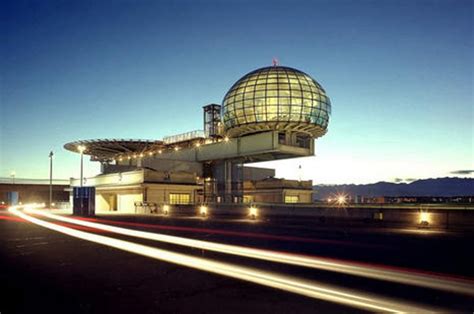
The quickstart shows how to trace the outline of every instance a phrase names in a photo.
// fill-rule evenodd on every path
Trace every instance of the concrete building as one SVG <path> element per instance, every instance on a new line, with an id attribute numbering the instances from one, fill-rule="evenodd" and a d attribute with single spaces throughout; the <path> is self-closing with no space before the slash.
<path id="1" fill-rule="evenodd" d="M 248 163 L 310 156 L 314 155 L 314 140 L 326 133 L 332 106 L 323 88 L 310 76 L 298 70 L 280 66 L 271 66 L 250 72 L 235 83 L 225 95 L 222 105 L 212 104 L 203 107 L 203 129 L 167 137 L 154 141 L 132 140 L 89 140 L 72 142 L 65 145 L 66 149 L 91 156 L 91 160 L 102 163 L 102 173 L 94 178 L 83 179 L 82 185 L 96 187 L 96 206 L 98 210 L 115 210 L 123 212 L 134 212 L 142 205 L 221 203 L 261 202 L 276 203 L 311 203 L 312 182 L 276 179 L 274 170 L 244 166 Z M 71 186 L 81 186 L 81 179 L 71 179 Z"/>

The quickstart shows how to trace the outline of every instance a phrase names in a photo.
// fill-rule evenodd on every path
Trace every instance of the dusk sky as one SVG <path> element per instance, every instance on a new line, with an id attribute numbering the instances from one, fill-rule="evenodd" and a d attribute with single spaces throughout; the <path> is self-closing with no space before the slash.
<path id="1" fill-rule="evenodd" d="M 1 36 L 0 177 L 8 177 L 13 170 L 18 178 L 47 178 L 49 174 L 48 151 L 54 150 L 55 178 L 67 178 L 79 175 L 79 155 L 65 150 L 64 143 L 82 139 L 109 138 L 160 139 L 165 136 L 202 128 L 202 105 L 221 102 L 225 94 L 235 81 L 254 69 L 270 65 L 274 56 L 284 65 L 304 71 L 317 80 L 325 89 L 332 102 L 332 113 L 327 134 L 316 141 L 316 157 L 260 164 L 277 169 L 278 177 L 312 179 L 315 184 L 364 183 L 400 179 L 472 175 L 458 175 L 450 172 L 474 169 L 473 126 L 473 1 L 251 1 L 2 1 L 0 9 Z M 99 163 L 86 162 L 85 176 L 98 174 Z"/>

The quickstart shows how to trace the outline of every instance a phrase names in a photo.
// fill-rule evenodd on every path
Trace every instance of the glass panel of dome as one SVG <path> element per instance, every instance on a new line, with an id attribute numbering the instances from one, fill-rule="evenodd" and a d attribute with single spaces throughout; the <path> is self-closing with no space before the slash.
<path id="1" fill-rule="evenodd" d="M 278 91 L 276 90 L 267 90 L 267 97 L 277 97 L 278 95 Z"/>
<path id="2" fill-rule="evenodd" d="M 243 99 L 243 94 L 237 94 L 235 97 L 235 101 L 242 101 Z"/>
<path id="3" fill-rule="evenodd" d="M 313 94 L 312 93 L 307 91 L 303 91 L 302 97 L 305 99 L 312 99 Z"/>
<path id="4" fill-rule="evenodd" d="M 281 89 L 285 90 L 287 90 L 291 87 L 290 86 L 289 84 L 284 82 L 280 80 L 278 83 L 278 89 L 283 90 Z"/>
<path id="5" fill-rule="evenodd" d="M 310 85 L 311 91 L 315 92 L 316 93 L 320 92 L 319 91 L 318 87 L 314 85 Z"/>
<path id="6" fill-rule="evenodd" d="M 291 84 L 290 87 L 290 89 L 295 90 L 299 90 L 301 88 L 300 85 L 301 84 Z"/>
<path id="7" fill-rule="evenodd" d="M 247 123 L 251 123 L 256 122 L 256 116 L 253 114 L 249 115 L 248 113 L 246 117 Z"/>
<path id="8" fill-rule="evenodd" d="M 278 84 L 274 83 L 275 84 L 267 84 L 267 89 L 274 90 L 276 90 L 278 88 Z"/>
<path id="9" fill-rule="evenodd" d="M 295 84 L 299 86 L 299 81 L 296 77 L 294 78 L 289 78 L 288 80 L 290 84 Z"/>
<path id="10" fill-rule="evenodd" d="M 311 84 L 303 77 L 299 77 L 300 84 L 309 85 Z"/>
<path id="11" fill-rule="evenodd" d="M 311 92 L 311 90 L 310 86 L 306 85 L 301 85 L 301 90 L 305 92 Z"/>
<path id="12" fill-rule="evenodd" d="M 256 107 L 261 106 L 265 106 L 265 102 L 266 103 L 264 98 L 258 98 L 260 99 L 255 99 L 255 105 Z"/>
<path id="13" fill-rule="evenodd" d="M 272 84 L 273 84 L 277 83 L 277 79 L 275 78 L 269 78 L 267 82 L 267 83 Z"/>
<path id="14" fill-rule="evenodd" d="M 264 98 L 265 96 L 265 91 L 256 91 L 255 94 L 255 98 Z"/>
<path id="15" fill-rule="evenodd" d="M 290 91 L 288 90 L 279 90 L 278 93 L 279 93 L 279 97 L 290 97 Z"/>
<path id="16" fill-rule="evenodd" d="M 267 106 L 270 105 L 278 105 L 279 98 L 275 97 L 268 97 L 267 99 L 266 97 L 266 102 Z"/>
<path id="17" fill-rule="evenodd" d="M 243 103 L 244 108 L 253 108 L 254 102 L 252 99 L 247 99 L 249 100 L 244 100 Z"/>
<path id="18" fill-rule="evenodd" d="M 234 104 L 236 110 L 244 108 L 243 107 L 243 102 L 241 101 L 236 101 Z"/>
<path id="19" fill-rule="evenodd" d="M 311 114 L 311 110 L 312 108 L 310 107 L 305 106 L 301 107 L 301 114 L 306 115 L 304 116 L 309 116 Z"/>
<path id="20" fill-rule="evenodd" d="M 277 113 L 267 113 L 266 118 L 265 122 L 266 121 L 276 121 L 278 120 L 278 116 Z"/>
<path id="21" fill-rule="evenodd" d="M 255 85 L 249 85 L 251 86 L 247 86 L 245 89 L 246 94 L 247 93 L 249 92 L 253 92 L 255 89 Z"/>
<path id="22" fill-rule="evenodd" d="M 266 78 L 260 78 L 257 80 L 257 84 L 266 84 Z"/>
<path id="23" fill-rule="evenodd" d="M 285 97 L 281 97 L 277 99 L 279 100 L 277 101 L 281 104 L 279 105 L 289 105 L 290 103 L 290 98 Z"/>
<path id="24" fill-rule="evenodd" d="M 244 112 L 242 108 L 237 108 L 235 111 L 235 113 L 236 117 L 240 117 L 244 115 Z"/>
<path id="25" fill-rule="evenodd" d="M 291 97 L 302 97 L 302 94 L 300 90 L 293 90 L 292 88 L 291 93 Z"/>
<path id="26" fill-rule="evenodd" d="M 230 112 L 234 110 L 234 104 L 229 104 L 225 107 L 227 108 L 223 111 L 226 112 Z"/>
<path id="27" fill-rule="evenodd" d="M 266 110 L 268 115 L 276 115 L 278 111 L 278 106 L 272 105 L 267 105 Z"/>
<path id="28" fill-rule="evenodd" d="M 289 79 L 285 76 L 281 76 L 279 77 L 278 78 L 278 83 L 287 84 L 289 84 Z"/>
<path id="29" fill-rule="evenodd" d="M 256 120 L 257 122 L 262 121 L 267 121 L 266 114 L 264 113 L 260 113 L 262 114 L 257 114 L 256 116 Z"/>
<path id="30" fill-rule="evenodd" d="M 290 110 L 290 106 L 286 105 L 280 105 L 279 107 L 278 105 L 279 113 L 282 114 L 289 114 Z"/>
<path id="31" fill-rule="evenodd" d="M 292 121 L 296 121 L 295 122 L 301 121 L 301 116 L 298 114 L 291 114 L 290 117 L 290 121 L 294 122 Z"/>
<path id="32" fill-rule="evenodd" d="M 247 86 L 251 85 L 255 85 L 257 80 L 255 79 L 249 79 L 247 82 Z"/>
<path id="33" fill-rule="evenodd" d="M 301 98 L 293 97 L 289 99 L 291 99 L 291 104 L 294 105 L 302 105 L 302 100 Z"/>
<path id="34" fill-rule="evenodd" d="M 311 99 L 307 98 L 303 98 L 303 101 L 302 102 L 304 106 L 308 107 L 312 107 L 313 101 Z"/>
<path id="35" fill-rule="evenodd" d="M 267 89 L 266 88 L 266 85 L 262 84 L 258 85 L 257 84 L 255 89 L 258 91 Z"/>

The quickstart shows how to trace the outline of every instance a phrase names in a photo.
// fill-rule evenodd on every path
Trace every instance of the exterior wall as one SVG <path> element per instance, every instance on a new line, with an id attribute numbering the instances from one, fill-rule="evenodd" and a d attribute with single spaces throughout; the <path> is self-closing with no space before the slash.
<path id="1" fill-rule="evenodd" d="M 122 193 L 117 195 L 117 204 L 118 212 L 125 213 L 135 213 L 135 202 L 139 202 L 143 201 L 143 194 L 141 193 L 134 193 L 128 194 Z"/>
<path id="2" fill-rule="evenodd" d="M 275 175 L 275 169 L 271 169 L 263 168 L 256 167 L 244 166 L 243 171 L 243 179 L 246 180 L 262 180 L 270 177 L 274 177 Z"/>
<path id="3" fill-rule="evenodd" d="M 282 190 L 274 190 L 272 191 L 259 191 L 255 192 L 254 197 L 255 202 L 260 203 L 283 203 L 282 195 Z"/>
<path id="4" fill-rule="evenodd" d="M 168 172 L 140 169 L 135 171 L 102 175 L 95 177 L 86 179 L 86 186 L 96 186 L 96 212 L 101 212 L 116 211 L 122 213 L 136 213 L 135 202 L 149 202 L 159 204 L 169 203 L 170 199 L 170 193 L 181 194 L 189 194 L 190 203 L 195 203 L 203 201 L 197 197 L 197 191 L 203 188 L 196 183 L 196 177 L 194 173 L 182 172 Z M 71 185 L 79 184 L 79 180 L 72 179 Z"/>
<path id="5" fill-rule="evenodd" d="M 96 187 L 96 212 L 107 212 L 114 211 L 124 213 L 134 213 L 135 209 L 134 202 L 137 201 L 138 202 L 143 201 L 143 194 L 144 188 L 140 185 L 135 185 L 131 186 L 120 186 Z"/>
<path id="6" fill-rule="evenodd" d="M 141 165 L 152 168 L 159 167 L 159 163 L 164 160 L 177 162 L 181 161 L 196 162 L 213 161 L 225 159 L 246 158 L 250 161 L 261 161 L 314 155 L 314 148 L 312 144 L 307 148 L 280 144 L 278 140 L 278 131 L 269 131 L 237 138 L 231 138 L 227 141 L 223 141 L 204 144 L 199 147 L 182 147 L 177 151 L 170 149 L 163 150 L 162 154 L 156 154 L 152 157 L 145 156 L 142 158 L 128 160 L 124 160 L 119 163 L 124 165 L 131 164 L 133 165 L 138 164 L 138 160 L 141 160 Z M 270 158 L 268 154 L 272 155 Z"/>
<path id="7" fill-rule="evenodd" d="M 110 211 L 111 209 L 111 207 L 103 194 L 96 193 L 95 198 L 95 204 L 96 212 L 106 211 Z"/>
<path id="8" fill-rule="evenodd" d="M 95 177 L 89 178 L 85 178 L 84 186 L 94 186 L 98 187 L 103 186 L 115 186 L 124 185 L 139 184 L 143 183 L 144 179 L 144 169 L 134 171 L 126 172 L 101 175 Z M 71 178 L 70 185 L 73 186 L 80 186 L 80 179 L 75 179 Z"/>
<path id="9" fill-rule="evenodd" d="M 271 179 L 256 181 L 244 181 L 244 197 L 246 201 L 260 203 L 285 203 L 285 196 L 296 196 L 298 199 L 298 203 L 312 203 L 312 181 L 300 181 L 271 178 Z"/>
<path id="10" fill-rule="evenodd" d="M 196 184 L 197 179 L 197 175 L 194 173 L 185 172 L 181 171 L 177 172 L 155 171 L 151 171 L 147 170 L 144 174 L 144 183 L 151 183 L 174 184 Z"/>
<path id="11" fill-rule="evenodd" d="M 151 168 L 158 171 L 173 172 L 184 172 L 192 174 L 195 176 L 202 176 L 202 164 L 199 162 L 180 161 L 174 160 L 160 159 L 153 157 L 144 157 L 142 161 L 142 167 Z"/>

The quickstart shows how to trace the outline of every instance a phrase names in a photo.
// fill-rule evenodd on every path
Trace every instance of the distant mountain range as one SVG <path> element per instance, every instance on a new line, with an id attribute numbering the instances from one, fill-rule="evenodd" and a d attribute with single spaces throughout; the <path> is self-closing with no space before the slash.
<path id="1" fill-rule="evenodd" d="M 447 178 L 426 179 L 414 181 L 410 183 L 400 183 L 380 182 L 372 184 L 367 184 L 357 185 L 353 184 L 333 185 L 317 185 L 313 186 L 314 194 L 314 199 L 324 199 L 332 197 L 336 194 L 343 193 L 353 197 L 358 195 L 367 197 L 384 196 L 470 196 L 474 196 L 474 178 Z"/>

